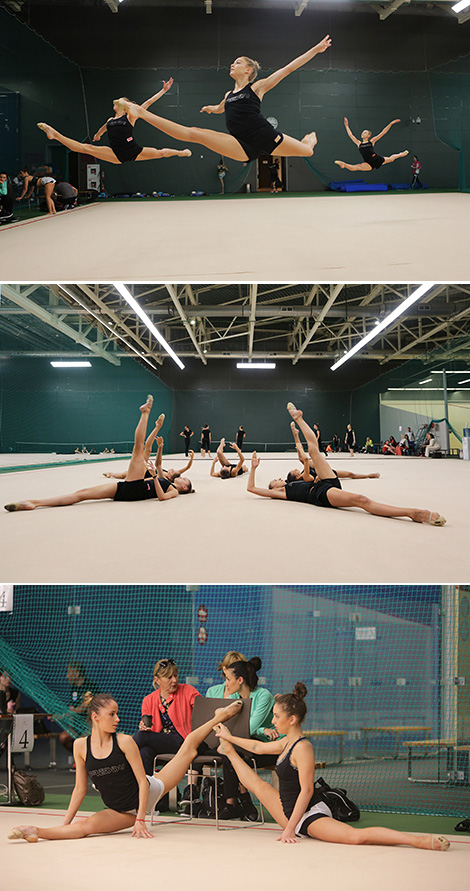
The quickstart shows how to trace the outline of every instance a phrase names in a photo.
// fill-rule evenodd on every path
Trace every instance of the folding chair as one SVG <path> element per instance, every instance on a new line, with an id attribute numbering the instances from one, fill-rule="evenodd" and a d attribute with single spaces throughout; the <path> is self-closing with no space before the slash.
<path id="1" fill-rule="evenodd" d="M 189 771 L 194 770 L 198 773 L 200 767 L 203 776 L 213 774 L 215 778 L 215 800 L 216 826 L 218 830 L 234 828 L 220 825 L 218 813 L 218 771 L 223 765 L 222 757 L 215 752 L 204 755 L 198 755 L 190 765 Z M 227 706 L 229 700 L 209 698 L 199 696 L 195 698 L 191 722 L 191 730 L 195 729 L 203 724 L 213 716 L 215 709 Z M 250 739 L 250 728 L 249 723 L 251 707 L 251 699 L 245 699 L 239 713 L 227 721 L 226 725 L 234 736 Z M 156 755 L 154 762 L 154 771 L 159 762 L 168 763 L 174 757 L 174 753 Z M 213 730 L 205 741 L 210 749 L 216 749 L 219 742 Z M 190 811 L 188 815 L 181 815 L 181 820 L 189 820 L 193 819 L 192 783 L 190 783 Z M 177 809 L 177 800 L 176 789 L 170 791 L 169 795 L 170 807 Z M 153 823 L 153 812 L 150 822 Z M 264 822 L 264 815 L 261 821 Z"/>

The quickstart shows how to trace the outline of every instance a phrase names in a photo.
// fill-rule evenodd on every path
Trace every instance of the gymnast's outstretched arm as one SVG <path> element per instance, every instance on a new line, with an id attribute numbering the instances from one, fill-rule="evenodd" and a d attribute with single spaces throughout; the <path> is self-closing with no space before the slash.
<path id="1" fill-rule="evenodd" d="M 396 119 L 389 123 L 379 134 L 374 137 L 370 138 L 373 145 L 387 133 L 395 123 L 399 123 L 401 119 Z"/>
<path id="2" fill-rule="evenodd" d="M 358 146 L 361 144 L 359 138 L 355 137 L 351 130 L 349 126 L 348 118 L 344 116 L 344 124 L 348 135 L 353 142 Z"/>
<path id="3" fill-rule="evenodd" d="M 261 79 L 254 84 L 252 88 L 261 100 L 265 93 L 272 89 L 284 78 L 313 59 L 315 55 L 325 52 L 331 45 L 331 40 L 328 34 L 325 38 L 312 48 L 286 65 L 267 77 Z"/>

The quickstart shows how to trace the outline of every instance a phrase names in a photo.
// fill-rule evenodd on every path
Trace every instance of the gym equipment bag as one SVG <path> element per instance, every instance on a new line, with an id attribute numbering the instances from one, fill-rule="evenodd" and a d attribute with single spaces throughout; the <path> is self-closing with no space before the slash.
<path id="1" fill-rule="evenodd" d="M 20 770 L 13 768 L 13 788 L 19 801 L 22 805 L 35 807 L 39 806 L 43 803 L 45 796 L 44 788 L 34 774 L 30 774 Z"/>
<path id="2" fill-rule="evenodd" d="M 347 797 L 346 790 L 339 788 L 332 788 L 321 776 L 315 783 L 315 788 L 321 795 L 322 799 L 330 808 L 334 819 L 344 822 L 357 822 L 360 818 L 360 812 L 358 806 Z"/>

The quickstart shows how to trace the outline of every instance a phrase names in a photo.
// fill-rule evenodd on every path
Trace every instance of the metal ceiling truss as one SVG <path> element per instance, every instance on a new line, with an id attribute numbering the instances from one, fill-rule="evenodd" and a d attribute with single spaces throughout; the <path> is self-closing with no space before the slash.
<path id="1" fill-rule="evenodd" d="M 147 284 L 129 286 L 133 295 L 179 356 L 196 359 L 206 365 L 210 359 L 288 359 L 294 364 L 301 360 L 335 359 L 352 346 L 412 291 L 412 285 L 286 284 L 265 285 Z M 147 328 L 111 284 L 76 285 L 3 285 L 1 289 L 0 318 L 0 356 L 27 355 L 64 356 L 92 354 L 118 365 L 125 357 L 137 359 L 156 373 L 166 356 Z M 424 298 L 360 353 L 360 359 L 372 359 L 383 363 L 418 358 L 425 359 L 433 351 L 461 338 L 460 356 L 470 333 L 470 290 L 468 285 L 436 285 Z"/>

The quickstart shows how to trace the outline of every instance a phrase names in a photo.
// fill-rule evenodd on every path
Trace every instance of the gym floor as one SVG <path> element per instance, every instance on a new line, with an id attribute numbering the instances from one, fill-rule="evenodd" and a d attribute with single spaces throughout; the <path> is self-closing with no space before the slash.
<path id="1" fill-rule="evenodd" d="M 467 237 L 470 196 L 464 193 L 446 192 L 338 194 L 325 192 L 314 195 L 308 194 L 212 196 L 204 198 L 112 201 L 90 204 L 52 217 L 45 215 L 2 227 L 0 234 L 2 249 L 2 274 L 4 281 L 35 281 L 211 281 L 215 282 L 292 281 L 345 281 L 468 281 Z"/>
<path id="2" fill-rule="evenodd" d="M 459 583 L 468 576 L 468 544 L 466 503 L 461 494 L 468 488 L 469 463 L 456 459 L 433 459 L 358 455 L 353 458 L 343 454 L 331 461 L 333 469 L 381 473 L 380 479 L 344 480 L 343 488 L 389 504 L 424 508 L 444 514 L 448 524 L 440 528 L 400 519 L 381 518 L 357 509 L 335 510 L 262 498 L 246 492 L 248 475 L 229 480 L 209 478 L 210 460 L 197 455 L 189 475 L 197 494 L 163 503 L 156 501 L 126 503 L 106 501 L 12 513 L 0 510 L 3 579 L 17 583 L 228 583 L 232 584 L 359 583 Z M 0 469 L 7 460 L 9 469 L 1 474 L 3 503 L 62 494 L 103 483 L 103 471 L 125 471 L 129 460 L 89 460 L 62 466 L 14 470 L 10 456 L 0 456 Z M 262 488 L 297 465 L 294 453 L 263 455 L 255 480 Z M 165 455 L 164 467 L 181 467 L 185 460 L 183 455 Z M 18 463 L 24 466 L 29 456 L 17 455 Z"/>

